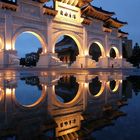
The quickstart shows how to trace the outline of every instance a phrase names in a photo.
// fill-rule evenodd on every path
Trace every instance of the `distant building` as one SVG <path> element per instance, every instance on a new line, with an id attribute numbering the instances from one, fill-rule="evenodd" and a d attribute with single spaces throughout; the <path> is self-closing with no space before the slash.
<path id="1" fill-rule="evenodd" d="M 59 59 L 65 63 L 69 64 L 73 63 L 76 59 L 76 56 L 79 54 L 78 49 L 78 48 L 75 42 L 72 38 L 68 36 L 64 36 L 64 38 L 57 43 L 56 42 L 55 52 L 59 54 L 58 55 Z"/>
<path id="2" fill-rule="evenodd" d="M 122 40 L 123 53 L 123 57 L 126 58 L 126 59 L 131 57 L 132 55 L 132 51 L 133 41 L 132 40 L 127 38 L 128 37 L 124 37 Z"/>

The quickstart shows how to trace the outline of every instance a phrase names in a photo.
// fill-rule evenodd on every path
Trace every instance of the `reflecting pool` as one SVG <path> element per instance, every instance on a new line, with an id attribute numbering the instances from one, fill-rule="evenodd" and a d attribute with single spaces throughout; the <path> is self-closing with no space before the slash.
<path id="1" fill-rule="evenodd" d="M 42 72 L 27 72 L 5 71 L 1 71 L 0 74 L 0 140 L 71 140 L 133 140 L 139 140 L 140 134 L 139 132 L 140 128 L 140 90 L 140 76 L 135 76 L 118 72 L 103 72 L 74 74 L 68 73 Z"/>

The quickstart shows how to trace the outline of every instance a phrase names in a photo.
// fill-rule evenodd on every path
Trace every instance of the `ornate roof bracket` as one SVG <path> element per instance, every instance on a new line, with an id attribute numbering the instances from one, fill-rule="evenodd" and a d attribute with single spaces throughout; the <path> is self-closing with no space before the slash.
<path id="1" fill-rule="evenodd" d="M 13 3 L 4 2 L 0 1 L 0 7 L 1 9 L 5 9 L 9 10 L 16 11 L 18 6 L 16 3 L 14 4 L 15 3 L 11 4 Z"/>
<path id="2" fill-rule="evenodd" d="M 111 33 L 112 31 L 112 29 L 108 27 L 103 26 L 103 28 L 102 28 L 104 32 L 106 32 Z"/>
<path id="3" fill-rule="evenodd" d="M 87 18 L 84 18 L 83 22 L 81 23 L 84 24 L 90 25 L 92 22 L 93 21 Z"/>
<path id="4" fill-rule="evenodd" d="M 53 9 L 54 8 L 44 7 L 43 10 L 43 14 L 46 14 L 52 16 L 56 16 L 56 15 L 58 11 Z"/>

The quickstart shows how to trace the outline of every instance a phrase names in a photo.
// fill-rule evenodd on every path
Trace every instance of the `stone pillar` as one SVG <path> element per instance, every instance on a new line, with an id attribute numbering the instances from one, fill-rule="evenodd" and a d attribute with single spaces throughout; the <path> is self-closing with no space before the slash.
<path id="1" fill-rule="evenodd" d="M 104 67 L 108 68 L 109 66 L 109 50 L 110 52 L 109 40 L 108 35 L 111 33 L 106 32 L 105 35 L 105 55 L 106 55 L 104 59 L 105 59 L 106 63 L 106 66 Z"/>
<path id="2" fill-rule="evenodd" d="M 13 23 L 12 16 L 10 12 L 11 11 L 5 11 L 5 25 L 4 30 L 5 28 L 4 44 L 4 48 L 0 53 L 0 59 L 1 57 L 0 66 L 3 67 L 14 67 L 18 65 L 20 63 L 18 62 L 18 64 L 15 64 L 16 61 L 18 61 L 17 57 L 17 51 L 15 51 L 12 45 L 12 39 L 13 25 L 12 27 Z"/>

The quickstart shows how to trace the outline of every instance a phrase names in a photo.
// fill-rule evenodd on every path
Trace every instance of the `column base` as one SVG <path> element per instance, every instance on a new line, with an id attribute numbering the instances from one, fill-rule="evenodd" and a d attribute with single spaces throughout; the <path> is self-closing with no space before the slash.
<path id="1" fill-rule="evenodd" d="M 95 68 L 96 66 L 96 62 L 93 60 L 92 60 L 91 56 L 78 56 L 77 55 L 76 60 L 71 66 L 71 67 L 76 68 Z"/>
<path id="2" fill-rule="evenodd" d="M 67 67 L 67 65 L 66 65 L 61 61 L 60 60 L 57 56 L 57 54 L 55 53 L 44 53 L 46 54 L 41 54 L 39 60 L 37 64 L 37 67 L 39 67 L 49 68 L 52 67 L 50 68 L 55 67 Z"/>
<path id="3" fill-rule="evenodd" d="M 20 62 L 20 61 L 17 55 L 17 51 L 13 50 L 3 50 L 1 51 L 0 52 L 0 67 L 18 67 Z"/>

